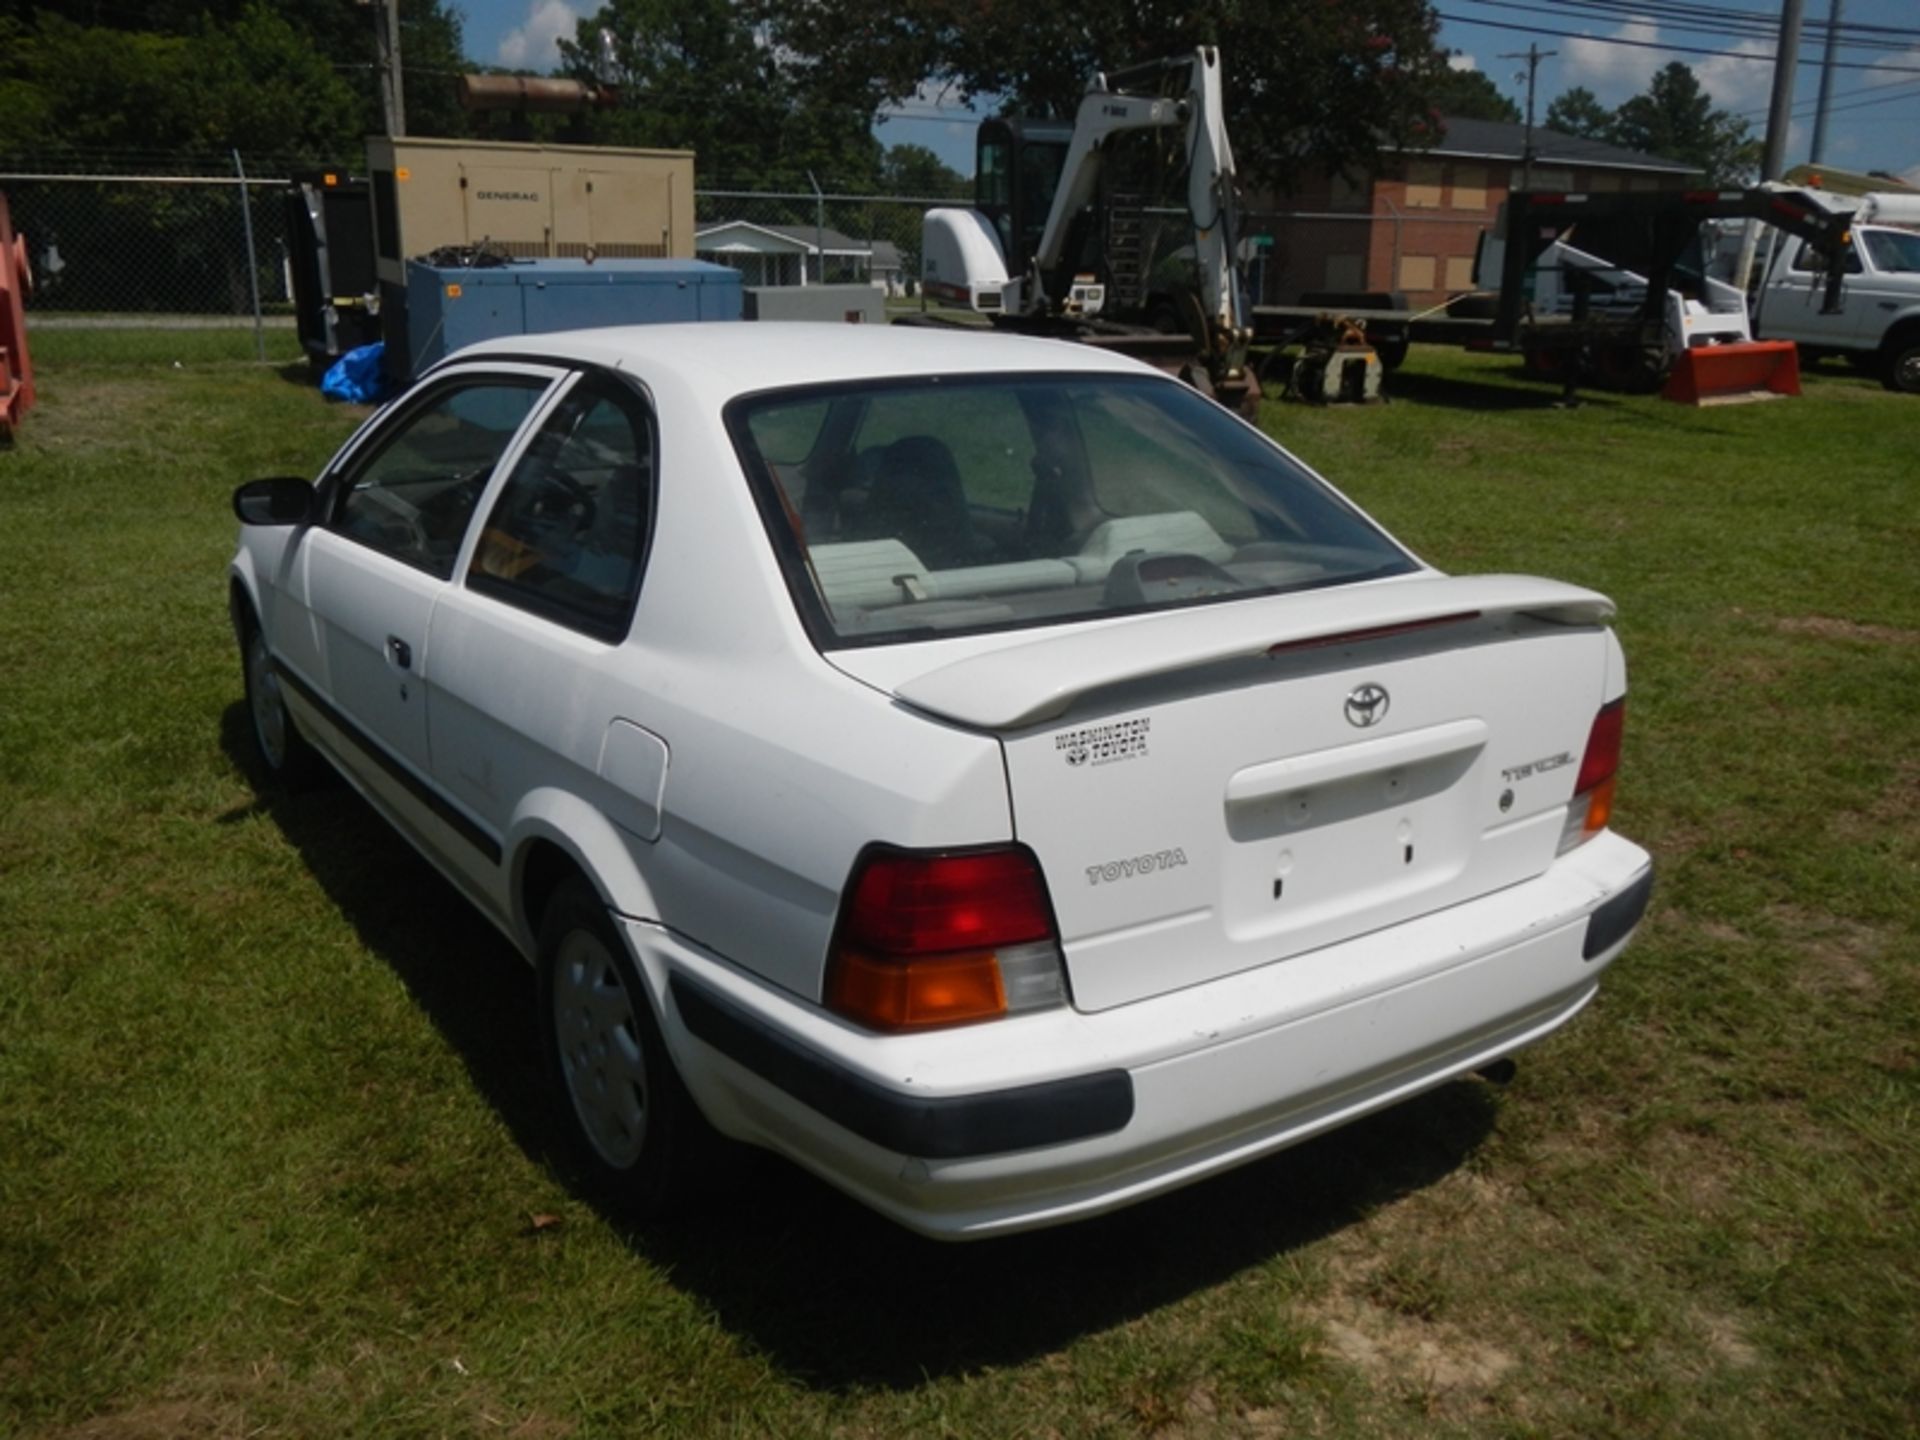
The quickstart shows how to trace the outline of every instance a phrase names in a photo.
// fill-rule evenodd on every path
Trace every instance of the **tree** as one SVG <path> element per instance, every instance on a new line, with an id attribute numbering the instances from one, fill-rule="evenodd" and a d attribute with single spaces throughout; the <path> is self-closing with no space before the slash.
<path id="1" fill-rule="evenodd" d="M 135 167 L 155 161 L 204 165 L 230 175 L 229 150 L 278 166 L 335 162 L 359 148 L 360 109 L 351 88 L 279 10 L 256 2 L 221 21 L 205 16 L 178 35 L 89 25 L 43 12 L 31 27 L 6 27 L 0 58 L 7 103 L 0 107 L 0 149 L 57 165 Z M 65 234 L 41 229 L 35 238 L 59 249 L 63 264 L 47 281 L 70 307 L 122 310 L 157 308 L 231 311 L 245 306 L 251 285 L 239 248 L 217 238 L 241 233 L 243 197 L 235 186 L 74 187 L 65 210 Z"/>
<path id="2" fill-rule="evenodd" d="M 757 0 L 771 47 L 791 56 L 804 79 L 823 99 L 874 114 L 882 104 L 903 101 L 927 80 L 951 82 L 961 95 L 1029 113 L 1072 114 L 1094 73 L 1215 43 L 1222 49 L 1229 128 L 1241 170 L 1254 182 L 1284 183 L 1300 170 L 1370 169 L 1385 148 L 1431 142 L 1437 130 L 1430 94 L 1446 62 L 1435 44 L 1438 20 L 1428 0 L 1352 0 L 1253 4 L 1240 0 L 1197 0 L 1190 6 L 1141 6 L 1133 0 L 1032 0 L 1020 5 L 972 0 L 880 0 L 854 7 L 829 0 Z"/>
<path id="3" fill-rule="evenodd" d="M 1583 87 L 1573 87 L 1557 97 L 1547 109 L 1544 120 L 1545 128 L 1574 137 L 1605 141 L 1611 137 L 1615 120 L 1614 113 L 1602 106 L 1593 92 Z"/>
<path id="4" fill-rule="evenodd" d="M 1646 92 L 1628 99 L 1616 112 L 1609 140 L 1625 147 L 1698 166 L 1712 185 L 1739 183 L 1751 178 L 1760 159 L 1758 143 L 1749 136 L 1747 122 L 1714 107 L 1689 67 L 1674 61 L 1655 74 Z"/>
<path id="5" fill-rule="evenodd" d="M 1 62 L 8 89 L 23 105 L 0 118 L 0 148 L 15 153 L 57 154 L 62 151 L 120 155 L 202 157 L 236 148 L 258 152 L 268 142 L 275 157 L 320 162 L 353 154 L 362 128 L 354 93 L 305 37 L 273 8 L 255 2 L 222 22 L 203 15 L 186 34 L 170 34 L 81 25 L 56 15 L 42 13 L 33 29 L 15 32 Z"/>
<path id="6" fill-rule="evenodd" d="M 887 194 L 921 198 L 936 198 L 966 195 L 971 188 L 966 178 L 943 161 L 929 148 L 916 144 L 904 143 L 889 147 L 882 158 L 879 179 L 880 186 Z"/>
<path id="7" fill-rule="evenodd" d="M 81 4 L 39 9 L 22 21 L 0 21 L 0 150 L 14 153 L 79 148 L 162 153 L 225 148 L 338 162 L 359 156 L 364 136 L 385 129 L 374 62 L 373 9 L 330 0 L 154 0 L 145 5 Z M 418 136 L 467 134 L 466 117 L 457 104 L 454 79 L 465 67 L 459 20 L 443 0 L 401 0 L 408 131 Z"/>
<path id="8" fill-rule="evenodd" d="M 1429 104 L 1444 117 L 1519 123 L 1523 117 L 1519 107 L 1499 90 L 1492 80 L 1479 70 L 1445 67 L 1435 75 L 1428 88 Z"/>
<path id="9" fill-rule="evenodd" d="M 736 0 L 608 0 L 594 16 L 580 22 L 574 41 L 561 40 L 564 71 L 584 80 L 599 76 L 602 30 L 612 35 L 613 80 L 623 98 L 617 108 L 587 117 L 587 133 L 602 143 L 694 150 L 703 183 L 745 188 L 759 185 L 806 186 L 810 174 L 822 184 L 864 188 L 874 183 L 881 148 L 871 135 L 872 110 L 824 101 Z"/>

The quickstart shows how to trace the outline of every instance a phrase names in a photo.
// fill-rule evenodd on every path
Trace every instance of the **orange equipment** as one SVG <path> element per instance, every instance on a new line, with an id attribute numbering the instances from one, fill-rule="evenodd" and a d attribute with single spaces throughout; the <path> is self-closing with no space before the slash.
<path id="1" fill-rule="evenodd" d="M 1662 393 L 1667 400 L 1701 406 L 1801 395 L 1797 347 L 1790 341 L 1745 341 L 1740 343 L 1692 346 L 1676 354 Z"/>
<path id="2" fill-rule="evenodd" d="M 15 426 L 36 400 L 28 349 L 23 299 L 33 288 L 25 238 L 14 234 L 5 195 L 0 193 L 0 443 L 10 439 Z"/>

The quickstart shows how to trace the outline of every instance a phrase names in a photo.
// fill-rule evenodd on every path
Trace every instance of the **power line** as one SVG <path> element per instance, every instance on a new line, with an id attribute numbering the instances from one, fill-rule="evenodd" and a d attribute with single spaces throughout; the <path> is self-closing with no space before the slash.
<path id="1" fill-rule="evenodd" d="M 1657 41 L 1641 41 L 1618 36 L 1600 36 L 1554 28 L 1523 25 L 1506 21 L 1495 21 L 1436 11 L 1438 18 L 1456 23 L 1473 25 L 1525 34 L 1571 39 L 1670 53 L 1734 59 L 1757 63 L 1771 63 L 1769 57 L 1744 52 L 1684 46 Z M 1835 68 L 1920 76 L 1920 66 L 1907 66 L 1878 62 L 1836 62 Z M 1469 3 L 1497 3 L 1497 0 L 1469 0 Z M 1796 63 L 1818 65 L 1818 60 L 1808 59 Z"/>
<path id="2" fill-rule="evenodd" d="M 1833 96 L 1833 100 L 1848 100 L 1889 90 L 1912 91 L 1920 81 L 1904 79 L 1842 92 Z M 1862 101 L 1859 105 L 1843 107 L 1849 109 L 1856 109 L 1913 98 L 1911 94 L 1883 95 L 1879 99 Z M 1799 119 L 1811 115 L 1818 101 L 1800 102 L 1796 112 Z M 1741 118 L 1753 118 L 1766 114 L 1766 107 L 1731 112 Z"/>
<path id="3" fill-rule="evenodd" d="M 1565 0 L 1552 6 L 1523 0 L 1467 0 L 1488 7 L 1549 16 L 1564 20 L 1576 18 L 1644 25 L 1660 31 L 1773 41 L 1780 35 L 1778 23 L 1746 12 L 1727 12 L 1745 17 L 1739 20 L 1722 20 L 1698 13 L 1694 7 L 1650 4 L 1616 5 L 1607 0 Z M 1847 39 L 1848 27 L 1841 26 L 1835 44 L 1852 49 L 1901 53 L 1920 47 L 1920 30 Z M 1819 39 L 1827 27 L 1810 22 L 1802 29 Z M 1468 22 L 1499 26 L 1501 21 Z"/>
<path id="4" fill-rule="evenodd" d="M 1834 104 L 1829 106 L 1829 113 L 1840 113 L 1864 109 L 1883 104 L 1920 99 L 1920 87 L 1913 82 L 1906 82 L 1908 87 L 1905 94 L 1884 96 L 1877 99 L 1861 101 L 1855 104 Z M 1811 108 L 1803 113 L 1797 113 L 1795 118 L 1806 119 L 1814 112 Z"/>
<path id="5" fill-rule="evenodd" d="M 1764 5 L 1760 10 L 1710 6 L 1678 0 L 1568 0 L 1572 4 L 1581 4 L 1625 14 L 1635 14 L 1654 9 L 1693 15 L 1697 18 L 1721 18 L 1737 23 L 1744 21 L 1758 22 L 1777 30 L 1778 24 L 1773 7 Z M 1844 21 L 1837 28 L 1841 31 L 1911 38 L 1920 36 L 1920 27 L 1890 26 Z M 1833 22 L 1817 18 L 1805 21 L 1804 29 L 1825 32 Z"/>
<path id="6" fill-rule="evenodd" d="M 1773 39 L 1780 32 L 1777 17 L 1769 13 L 1685 3 L 1680 0 L 1560 0 L 1559 4 L 1522 3 L 1518 0 L 1468 0 L 1473 3 L 1558 16 L 1577 13 L 1596 19 L 1651 23 L 1699 32 Z M 1920 29 L 1845 23 L 1833 27 L 1827 20 L 1807 20 L 1802 28 L 1822 39 L 1831 28 L 1841 44 L 1873 48 L 1903 49 L 1920 42 Z"/>

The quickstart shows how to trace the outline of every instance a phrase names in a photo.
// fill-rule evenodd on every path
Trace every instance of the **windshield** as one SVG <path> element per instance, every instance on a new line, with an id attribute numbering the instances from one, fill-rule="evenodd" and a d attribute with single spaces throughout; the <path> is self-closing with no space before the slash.
<path id="1" fill-rule="evenodd" d="M 727 420 L 809 628 L 823 646 L 885 643 L 1219 602 L 1411 571 L 1417 562 L 1290 456 L 1184 385 L 1150 376 L 1023 375 L 949 378 L 765 393 L 733 402 Z"/>

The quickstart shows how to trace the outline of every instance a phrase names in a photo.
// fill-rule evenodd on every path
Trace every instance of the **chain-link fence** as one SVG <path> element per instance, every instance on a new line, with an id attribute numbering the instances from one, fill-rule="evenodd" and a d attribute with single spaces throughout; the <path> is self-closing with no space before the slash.
<path id="1" fill-rule="evenodd" d="M 226 174 L 46 173 L 13 167 L 0 169 L 18 232 L 26 235 L 36 283 L 30 309 L 38 317 L 97 315 L 141 319 L 240 317 L 287 315 L 292 305 L 286 171 L 262 174 L 238 158 Z M 695 193 L 701 257 L 737 265 L 755 283 L 820 282 L 871 281 L 897 294 L 909 293 L 918 271 L 921 219 L 930 206 L 956 203 L 956 198 L 704 190 Z M 711 233 L 724 226 L 749 227 L 748 243 Z"/>
<path id="2" fill-rule="evenodd" d="M 35 281 L 29 312 L 37 318 L 96 315 L 141 323 L 218 323 L 219 318 L 287 317 L 292 307 L 286 168 L 271 170 L 235 155 L 222 173 L 205 165 L 195 175 L 46 173 L 0 165 L 0 186 L 9 196 L 16 230 L 27 237 Z M 869 281 L 900 297 L 916 293 L 923 215 L 931 206 L 969 202 L 966 196 L 893 196 L 703 189 L 696 192 L 696 248 L 701 257 L 739 267 L 750 285 Z M 1437 295 L 1466 289 L 1480 218 L 1414 214 L 1253 209 L 1242 218 L 1240 253 L 1252 302 L 1287 305 L 1315 292 L 1381 290 Z M 1142 210 L 1165 233 L 1150 264 L 1191 263 L 1191 224 L 1183 208 Z"/>
<path id="3" fill-rule="evenodd" d="M 34 278 L 30 315 L 95 314 L 135 317 L 252 317 L 257 310 L 285 313 L 290 303 L 283 178 L 250 176 L 237 164 L 229 172 L 186 175 L 0 173 L 19 231 L 27 239 Z"/>

